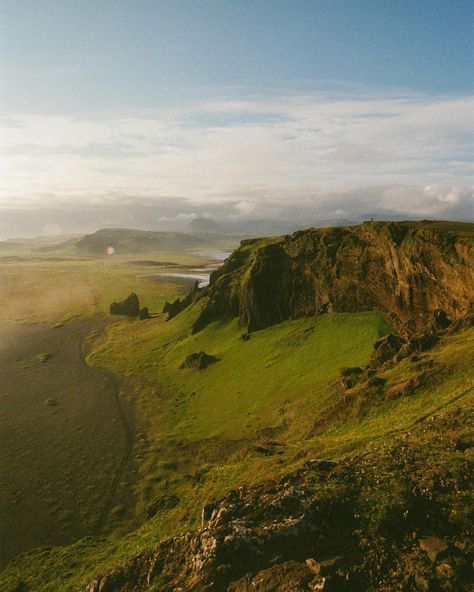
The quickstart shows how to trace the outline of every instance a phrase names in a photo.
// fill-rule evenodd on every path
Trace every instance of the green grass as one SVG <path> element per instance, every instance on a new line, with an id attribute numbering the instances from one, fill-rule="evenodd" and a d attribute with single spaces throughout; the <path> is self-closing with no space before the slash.
<path id="1" fill-rule="evenodd" d="M 109 569 L 160 540 L 199 525 L 201 507 L 209 501 L 224 495 L 231 488 L 279 476 L 298 466 L 307 458 L 318 457 L 338 458 L 361 454 L 367 446 L 378 447 L 429 415 L 458 406 L 467 406 L 472 397 L 474 379 L 470 362 L 474 353 L 474 328 L 446 337 L 435 349 L 422 356 L 418 362 L 406 360 L 380 374 L 387 380 L 385 390 L 429 367 L 430 373 L 426 381 L 410 396 L 390 399 L 386 394 L 354 389 L 354 404 L 328 422 L 322 434 L 308 436 L 314 423 L 324 419 L 341 397 L 338 379 L 341 367 L 365 365 L 370 358 L 374 340 L 392 329 L 382 315 L 374 312 L 351 314 L 345 313 L 288 321 L 252 334 L 248 342 L 241 339 L 243 331 L 236 320 L 217 321 L 193 336 L 189 330 L 199 310 L 194 305 L 168 323 L 158 318 L 142 323 L 118 322 L 110 327 L 88 358 L 89 363 L 126 376 L 132 388 L 127 398 L 134 409 L 137 435 L 134 447 L 134 461 L 139 471 L 135 491 L 137 513 L 144 521 L 147 505 L 161 495 L 177 495 L 181 502 L 173 509 L 160 511 L 136 531 L 124 536 L 101 540 L 85 539 L 69 547 L 37 551 L 15 561 L 6 572 L 5 581 L 11 583 L 27 570 L 26 582 L 39 592 L 81 590 L 95 574 Z M 200 372 L 178 368 L 188 354 L 202 350 L 220 359 Z M 259 452 L 259 447 L 271 450 L 268 456 Z"/>
<path id="2" fill-rule="evenodd" d="M 278 423 L 281 404 L 286 402 L 295 408 L 302 404 L 315 408 L 323 406 L 331 391 L 329 387 L 337 378 L 340 370 L 343 366 L 365 364 L 369 358 L 373 342 L 390 329 L 381 315 L 374 313 L 328 315 L 320 318 L 289 321 L 253 334 L 248 342 L 239 339 L 243 331 L 236 319 L 217 322 L 195 335 L 183 334 L 183 328 L 194 311 L 187 311 L 187 319 L 179 317 L 164 326 L 157 322 L 155 327 L 136 332 L 134 328 L 124 325 L 113 327 L 104 343 L 90 358 L 91 363 L 159 383 L 165 391 L 180 393 L 182 402 L 180 412 L 168 418 L 167 428 L 176 438 L 199 439 L 219 436 L 235 439 L 243 437 L 257 429 Z M 202 350 L 220 359 L 202 372 L 178 369 L 188 354 Z"/>

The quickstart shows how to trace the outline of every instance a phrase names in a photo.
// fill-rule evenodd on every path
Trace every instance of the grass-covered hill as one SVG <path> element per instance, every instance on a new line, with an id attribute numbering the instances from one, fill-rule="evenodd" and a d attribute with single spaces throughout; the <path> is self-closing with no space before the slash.
<path id="1" fill-rule="evenodd" d="M 249 260 L 258 258 L 268 245 L 285 243 L 285 251 L 295 241 L 314 245 L 316 234 L 330 235 L 336 259 L 347 232 L 312 230 L 299 235 L 244 243 L 216 276 L 210 288 L 173 319 L 115 323 L 94 345 L 87 362 L 126 378 L 131 388 L 126 402 L 133 404 L 135 427 L 132 461 L 137 475 L 133 491 L 135 519 L 142 526 L 126 535 L 117 510 L 102 538 L 86 538 L 69 547 L 40 549 L 14 560 L 0 577 L 1 589 L 45 592 L 87 590 L 95 592 L 175 591 L 251 592 L 329 590 L 364 591 L 469 590 L 472 555 L 472 471 L 474 444 L 472 428 L 474 328 L 471 314 L 430 318 L 421 329 L 400 335 L 385 310 L 318 311 L 310 308 L 298 318 L 275 319 L 264 328 L 248 333 L 235 309 L 222 303 L 196 332 L 196 323 L 216 298 L 229 296 L 228 287 L 244 289 Z M 472 229 L 467 225 L 448 225 L 461 256 L 451 266 L 464 266 L 465 253 L 472 253 Z M 260 260 L 258 287 L 282 270 L 271 257 L 269 272 Z M 404 265 L 402 241 L 384 254 L 384 269 L 394 268 L 390 253 Z M 425 250 L 416 246 L 410 257 L 414 270 L 426 269 Z M 450 293 L 439 291 L 437 308 L 449 311 Z M 328 267 L 330 278 L 341 279 L 344 270 L 334 273 L 334 257 Z M 409 232 L 423 233 L 428 224 L 409 224 Z M 370 267 L 363 267 L 366 282 L 370 282 Z M 195 360 L 213 361 L 201 369 Z M 366 259 L 351 259 L 354 269 Z M 309 277 L 315 271 L 308 254 Z"/>
<path id="2" fill-rule="evenodd" d="M 118 228 L 104 228 L 93 233 L 82 237 L 68 244 L 78 253 L 91 254 L 105 254 L 107 247 L 114 247 L 116 254 L 125 254 L 159 252 L 177 252 L 192 248 L 198 248 L 205 245 L 205 241 L 198 236 L 177 232 L 152 231 Z"/>

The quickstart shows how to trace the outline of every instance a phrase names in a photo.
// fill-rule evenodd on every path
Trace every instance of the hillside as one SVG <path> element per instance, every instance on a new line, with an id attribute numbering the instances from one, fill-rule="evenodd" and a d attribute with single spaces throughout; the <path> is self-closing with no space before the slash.
<path id="1" fill-rule="evenodd" d="M 128 534 L 104 531 L 102 538 L 86 538 L 69 547 L 40 549 L 14 560 L 0 578 L 1 590 L 46 592 L 86 590 L 90 592 L 201 591 L 224 592 L 338 590 L 358 592 L 469 590 L 473 547 L 472 494 L 474 372 L 474 317 L 469 311 L 473 296 L 473 226 L 450 223 L 367 224 L 341 229 L 313 229 L 290 236 L 244 241 L 185 310 L 168 322 L 162 318 L 114 323 L 95 344 L 87 363 L 126 378 L 132 388 L 125 402 L 134 409 L 133 470 L 136 474 L 133 490 L 135 520 L 142 526 Z M 213 362 L 199 371 L 182 366 L 201 351 Z"/>
<path id="2" fill-rule="evenodd" d="M 199 237 L 184 233 L 175 232 L 146 231 L 142 230 L 115 228 L 106 228 L 63 244 L 63 247 L 72 248 L 76 253 L 89 254 L 105 254 L 108 247 L 114 247 L 116 254 L 128 254 L 158 252 L 174 252 L 206 246 L 205 241 Z"/>
<path id="3" fill-rule="evenodd" d="M 193 220 L 188 224 L 188 228 L 189 232 L 193 233 L 212 234 L 219 234 L 223 235 L 226 231 L 223 227 L 214 220 L 210 218 L 199 217 Z"/>

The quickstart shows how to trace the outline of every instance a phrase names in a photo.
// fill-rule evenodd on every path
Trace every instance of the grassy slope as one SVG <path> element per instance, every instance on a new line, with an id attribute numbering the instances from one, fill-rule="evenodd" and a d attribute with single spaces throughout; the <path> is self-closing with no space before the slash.
<path id="1" fill-rule="evenodd" d="M 90 362 L 128 375 L 135 388 L 134 403 L 139 431 L 134 450 L 141 477 L 136 492 L 141 502 L 137 511 L 144 513 L 147 504 L 161 496 L 178 495 L 181 501 L 175 509 L 159 511 L 136 532 L 118 540 L 84 540 L 68 548 L 40 551 L 27 557 L 27 580 L 37 591 L 80 590 L 96 573 L 112 567 L 125 558 L 165 537 L 197 525 L 204 502 L 223 495 L 229 488 L 282 474 L 311 456 L 338 458 L 346 454 L 358 454 L 368 442 L 389 440 L 391 434 L 407 429 L 416 421 L 436 411 L 472 401 L 473 377 L 470 361 L 474 352 L 474 328 L 450 337 L 415 364 L 407 360 L 384 373 L 388 387 L 418 373 L 423 364 L 431 369 L 429 378 L 412 396 L 391 399 L 376 393 L 355 393 L 360 403 L 367 396 L 371 405 L 349 407 L 346 414 L 328 425 L 326 432 L 310 439 L 306 437 L 310 427 L 338 398 L 337 378 L 341 367 L 364 364 L 369 358 L 373 341 L 389 329 L 382 317 L 375 313 L 329 315 L 315 319 L 289 321 L 254 334 L 247 343 L 240 339 L 241 330 L 235 321 L 215 323 L 197 335 L 190 335 L 189 327 L 197 311 L 191 308 L 168 323 L 152 320 L 141 323 L 120 323 L 111 327 L 107 336 L 91 356 Z M 219 357 L 220 361 L 201 372 L 178 369 L 187 354 L 201 350 Z M 6 573 L 4 582 L 13 583 L 26 567 L 20 557 Z M 272 451 L 271 455 L 262 454 L 258 447 Z"/>

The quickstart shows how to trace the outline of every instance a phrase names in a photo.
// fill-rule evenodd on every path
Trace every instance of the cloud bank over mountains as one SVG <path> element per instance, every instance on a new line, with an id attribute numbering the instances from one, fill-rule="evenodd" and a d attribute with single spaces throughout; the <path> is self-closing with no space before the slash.
<path id="1" fill-rule="evenodd" d="M 127 114 L 101 113 L 80 117 L 19 114 L 1 119 L 2 149 L 1 153 L 0 236 L 40 234 L 45 224 L 55 225 L 65 232 L 86 231 L 106 225 L 157 228 L 178 227 L 196 216 L 210 216 L 223 221 L 254 219 L 283 220 L 314 224 L 320 219 L 357 219 L 361 216 L 474 219 L 474 206 L 472 149 L 474 96 L 430 96 L 406 92 L 346 96 L 330 92 L 300 94 L 231 96 L 198 101 L 175 109 L 139 111 L 131 109 Z"/>

